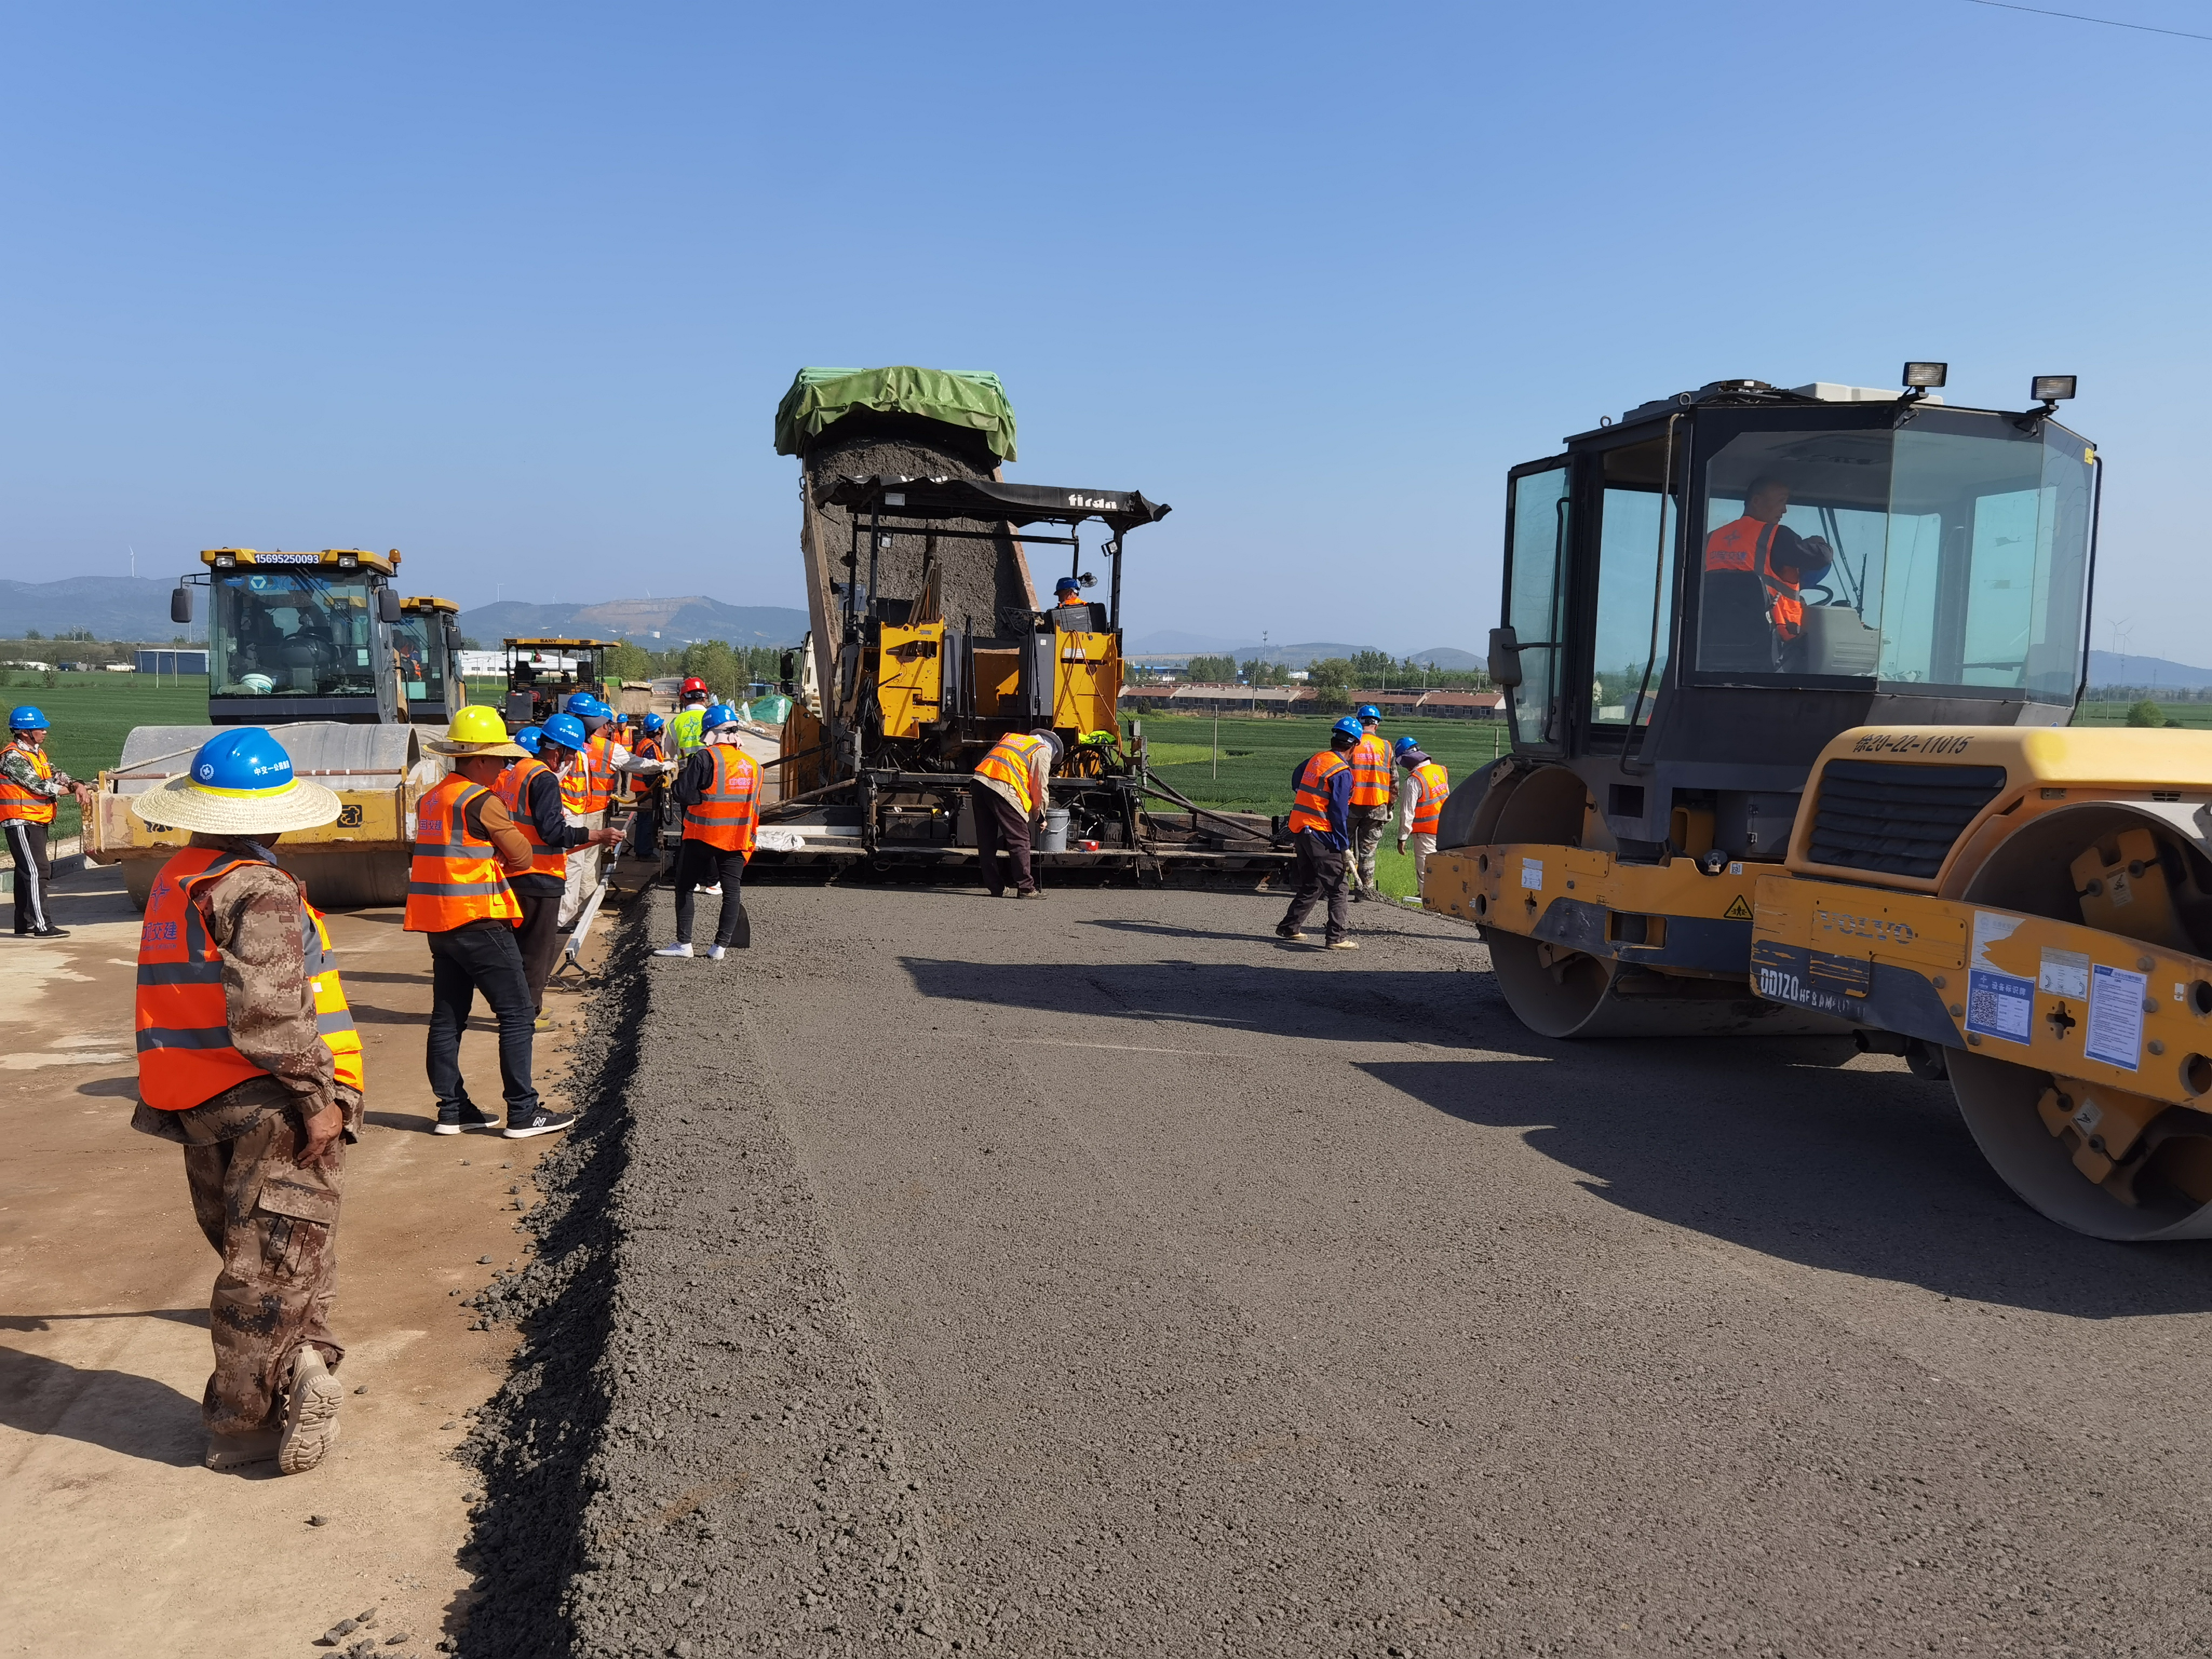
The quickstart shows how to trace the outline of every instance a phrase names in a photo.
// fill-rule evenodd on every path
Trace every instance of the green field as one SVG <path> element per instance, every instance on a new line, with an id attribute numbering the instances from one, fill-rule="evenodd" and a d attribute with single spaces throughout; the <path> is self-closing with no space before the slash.
<path id="1" fill-rule="evenodd" d="M 2161 702 L 2158 706 L 2167 725 L 2203 729 L 2212 728 L 2212 702 Z M 2076 726 L 2124 726 L 2130 703 L 2121 702 L 2086 702 L 2078 706 L 2073 722 Z"/>
<path id="2" fill-rule="evenodd" d="M 1200 805 L 1274 815 L 1290 811 L 1292 769 L 1327 744 L 1333 718 L 1272 719 L 1224 716 L 1218 722 L 1218 759 L 1215 758 L 1213 720 L 1209 717 L 1146 715 L 1141 721 L 1158 776 Z M 1385 721 L 1382 729 L 1386 740 L 1412 734 L 1427 753 L 1444 765 L 1455 784 L 1498 756 L 1507 743 L 1503 722 L 1432 719 Z M 1384 841 L 1377 865 L 1377 880 L 1386 893 L 1406 897 L 1414 891 L 1412 859 L 1395 853 L 1395 824 Z"/>
<path id="3" fill-rule="evenodd" d="M 57 675 L 54 686 L 46 686 L 38 675 L 10 674 L 0 692 L 8 708 L 27 702 L 40 708 L 52 723 L 47 746 L 56 767 L 87 782 L 118 760 L 127 732 L 140 725 L 203 725 L 207 719 L 207 682 L 204 678 L 165 678 L 157 685 L 151 676 L 94 673 Z M 59 801 L 52 834 L 58 837 L 77 835 L 79 813 L 74 800 Z"/>

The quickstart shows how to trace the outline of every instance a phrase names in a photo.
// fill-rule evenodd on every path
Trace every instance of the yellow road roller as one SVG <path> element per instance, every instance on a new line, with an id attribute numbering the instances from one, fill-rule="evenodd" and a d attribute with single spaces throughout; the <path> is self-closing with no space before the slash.
<path id="1" fill-rule="evenodd" d="M 1943 364 L 1908 363 L 1903 390 L 1724 380 L 1636 408 L 1510 473 L 1503 618 L 1491 637 L 1490 672 L 1505 693 L 1512 750 L 1453 792 L 1427 871 L 1424 902 L 1480 924 L 1507 1002 L 1530 1029 L 1551 1036 L 1844 1033 L 1951 1083 L 1968 1127 L 1994 1168 L 2036 1210 L 2080 1232 L 2127 1241 L 2212 1237 L 2212 733 L 2069 727 L 2083 689 L 2100 470 L 2094 447 L 2056 418 L 2072 377 L 2039 377 L 2027 410 L 1967 409 L 1942 401 Z"/>

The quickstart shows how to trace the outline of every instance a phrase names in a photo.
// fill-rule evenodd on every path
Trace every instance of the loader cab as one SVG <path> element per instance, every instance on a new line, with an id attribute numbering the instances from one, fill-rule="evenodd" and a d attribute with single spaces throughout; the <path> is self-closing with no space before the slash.
<path id="1" fill-rule="evenodd" d="M 273 726 L 301 720 L 380 725 L 406 722 L 394 674 L 392 630 L 401 617 L 395 582 L 400 553 L 339 548 L 311 552 L 270 552 L 227 546 L 202 551 L 204 573 L 183 580 L 173 596 L 173 621 L 191 622 L 193 585 L 209 588 L 210 723 Z"/>
<path id="2" fill-rule="evenodd" d="M 1780 860 L 1808 769 L 1832 736 L 1863 724 L 1939 729 L 1981 725 L 2065 725 L 2079 694 L 2084 659 L 2097 480 L 2094 449 L 2044 409 L 2025 414 L 1949 407 L 1931 398 L 1824 385 L 1784 391 L 1754 381 L 1728 381 L 1631 410 L 1620 422 L 1569 438 L 1565 453 L 1510 470 L 1503 615 L 1491 650 L 1517 762 L 1563 762 L 1582 778 L 1591 805 L 1582 841 L 1635 859 L 1681 855 Z"/>
<path id="3" fill-rule="evenodd" d="M 467 700 L 465 685 L 456 666 L 461 637 L 455 602 L 435 597 L 403 599 L 400 621 L 392 630 L 398 681 L 408 719 L 414 723 L 445 726 Z"/>

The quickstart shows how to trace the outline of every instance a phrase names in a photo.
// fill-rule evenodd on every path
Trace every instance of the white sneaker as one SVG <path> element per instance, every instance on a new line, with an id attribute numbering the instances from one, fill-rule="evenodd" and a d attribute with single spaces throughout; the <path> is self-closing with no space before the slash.
<path id="1" fill-rule="evenodd" d="M 709 960 L 719 961 L 724 959 L 726 948 L 718 944 L 709 947 L 707 955 Z"/>
<path id="2" fill-rule="evenodd" d="M 720 898 L 722 890 L 719 884 L 709 886 L 700 886 L 695 890 L 701 896 Z"/>
<path id="3" fill-rule="evenodd" d="M 659 957 L 690 957 L 694 955 L 693 946 L 689 943 L 678 943 L 656 950 L 653 954 Z"/>

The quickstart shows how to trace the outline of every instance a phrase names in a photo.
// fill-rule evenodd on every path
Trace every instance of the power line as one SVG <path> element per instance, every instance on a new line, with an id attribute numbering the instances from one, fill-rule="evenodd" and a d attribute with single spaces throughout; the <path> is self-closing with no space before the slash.
<path id="1" fill-rule="evenodd" d="M 2069 13 L 2015 3 L 2009 0 L 1970 0 L 1968 3 L 2048 16 L 2199 40 L 2212 40 L 2212 35 L 2176 30 L 2106 18 Z"/>

